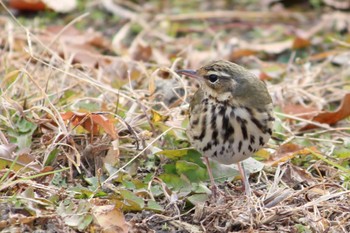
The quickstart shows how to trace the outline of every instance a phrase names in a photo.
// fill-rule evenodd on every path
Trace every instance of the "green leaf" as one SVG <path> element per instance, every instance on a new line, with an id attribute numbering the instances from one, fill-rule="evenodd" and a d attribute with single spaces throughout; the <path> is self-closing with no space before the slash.
<path id="1" fill-rule="evenodd" d="M 191 162 L 198 164 L 200 166 L 205 168 L 206 166 L 203 162 L 203 158 L 201 154 L 197 151 L 192 149 L 189 149 L 187 154 L 183 159 L 188 161 Z"/>
<path id="2" fill-rule="evenodd" d="M 52 165 L 53 163 L 53 161 L 55 161 L 59 151 L 56 147 L 55 149 L 52 150 L 47 157 L 44 164 L 46 166 Z"/>
<path id="3" fill-rule="evenodd" d="M 179 175 L 169 174 L 163 174 L 159 175 L 159 177 L 163 182 L 167 184 L 168 187 L 172 189 L 177 190 L 185 189 L 189 187 L 191 188 L 192 187 L 190 183 L 181 178 Z"/>
<path id="4" fill-rule="evenodd" d="M 16 125 L 19 133 L 30 133 L 34 132 L 37 127 L 36 125 L 31 122 L 28 121 L 22 118 L 22 119 L 18 121 Z"/>
<path id="5" fill-rule="evenodd" d="M 58 208 L 57 209 L 57 214 L 61 216 L 65 224 L 66 224 L 83 232 L 86 227 L 90 225 L 93 219 L 91 214 L 89 214 L 91 206 L 89 202 L 84 200 L 80 200 L 77 205 L 71 200 L 69 199 L 64 200 L 66 201 L 61 202 Z"/>
<path id="6" fill-rule="evenodd" d="M 124 187 L 128 189 L 132 189 L 132 190 L 136 188 L 133 182 L 127 180 L 123 180 L 122 183 Z"/>
<path id="7" fill-rule="evenodd" d="M 167 158 L 174 159 L 174 160 L 177 159 L 181 158 L 188 154 L 189 149 L 179 149 L 177 150 L 165 150 L 157 152 L 156 155 L 163 155 L 167 157 Z"/>
<path id="8" fill-rule="evenodd" d="M 173 163 L 171 164 L 166 164 L 163 166 L 164 172 L 164 173 L 171 174 L 177 174 L 176 167 L 177 166 Z"/>
<path id="9" fill-rule="evenodd" d="M 121 194 L 125 202 L 126 201 L 129 205 L 127 206 L 132 207 L 136 207 L 135 211 L 136 210 L 138 209 L 141 210 L 144 208 L 144 200 L 141 198 L 137 196 L 132 192 L 131 192 L 128 190 L 120 190 L 120 194 Z"/>
<path id="10" fill-rule="evenodd" d="M 164 210 L 164 208 L 155 201 L 153 200 L 148 200 L 147 204 L 145 208 L 145 209 L 154 211 L 159 212 L 165 211 Z"/>
<path id="11" fill-rule="evenodd" d="M 211 161 L 210 163 L 212 171 L 214 178 L 217 182 L 222 182 L 226 180 L 231 181 L 239 174 L 238 168 L 237 164 L 225 165 L 219 163 L 215 161 Z M 249 158 L 245 160 L 244 159 L 243 164 L 246 173 L 248 173 L 248 174 L 257 172 L 263 169 L 264 165 L 264 164 L 252 158 Z"/>
<path id="12" fill-rule="evenodd" d="M 32 134 L 21 134 L 23 135 L 18 135 L 17 138 L 17 145 L 19 149 L 30 148 L 30 147 L 32 143 Z"/>
<path id="13" fill-rule="evenodd" d="M 161 195 L 162 193 L 163 195 L 163 191 L 160 185 L 152 185 L 150 189 L 150 190 L 152 194 L 152 195 L 156 197 Z"/>
<path id="14" fill-rule="evenodd" d="M 176 169 L 178 174 L 182 174 L 186 176 L 191 182 L 196 182 L 202 181 L 207 179 L 206 169 L 201 167 L 197 164 L 196 163 L 190 162 L 184 160 L 180 160 L 176 162 Z"/>
<path id="15" fill-rule="evenodd" d="M 206 202 L 208 199 L 208 194 L 194 194 L 187 198 L 188 201 L 194 205 L 202 204 Z"/>
<path id="16" fill-rule="evenodd" d="M 343 148 L 343 149 L 338 150 L 334 151 L 334 155 L 339 158 L 343 159 L 347 159 L 350 158 L 350 150 L 348 149 Z"/>

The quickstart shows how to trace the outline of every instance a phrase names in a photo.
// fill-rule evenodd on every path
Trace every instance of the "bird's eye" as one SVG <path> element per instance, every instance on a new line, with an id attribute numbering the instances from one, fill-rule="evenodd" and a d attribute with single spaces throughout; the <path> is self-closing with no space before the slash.
<path id="1" fill-rule="evenodd" d="M 210 74 L 208 77 L 208 78 L 211 83 L 215 83 L 218 79 L 218 76 L 215 74 Z"/>

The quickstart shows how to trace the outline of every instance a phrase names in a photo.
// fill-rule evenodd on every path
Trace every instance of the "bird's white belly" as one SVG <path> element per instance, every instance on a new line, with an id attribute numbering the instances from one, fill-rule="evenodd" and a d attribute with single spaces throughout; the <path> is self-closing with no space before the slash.
<path id="1" fill-rule="evenodd" d="M 270 139 L 273 120 L 271 107 L 271 112 L 261 112 L 245 107 L 237 107 L 220 104 L 213 104 L 208 101 L 202 101 L 201 105 L 196 106 L 194 110 L 203 114 L 192 114 L 188 128 L 187 133 L 193 146 L 205 156 L 213 159 L 223 164 L 232 164 L 246 159 L 252 155 L 262 147 Z M 254 117 L 252 117 L 252 112 Z"/>

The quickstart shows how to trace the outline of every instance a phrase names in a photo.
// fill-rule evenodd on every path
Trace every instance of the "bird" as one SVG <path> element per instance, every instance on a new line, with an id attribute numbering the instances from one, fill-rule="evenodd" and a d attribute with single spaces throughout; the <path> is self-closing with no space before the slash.
<path id="1" fill-rule="evenodd" d="M 266 84 L 255 75 L 243 67 L 230 61 L 222 60 L 215 60 L 207 64 L 196 70 L 186 69 L 176 71 L 178 74 L 194 78 L 198 80 L 200 85 L 190 101 L 189 114 L 189 123 L 186 130 L 186 133 L 192 146 L 202 154 L 210 178 L 212 195 L 217 195 L 218 190 L 211 169 L 209 159 L 215 160 L 220 163 L 227 165 L 237 163 L 243 184 L 243 188 L 248 196 L 250 193 L 250 187 L 243 166 L 242 161 L 250 157 L 267 143 L 271 137 L 273 127 L 274 119 L 272 98 L 267 89 Z"/>

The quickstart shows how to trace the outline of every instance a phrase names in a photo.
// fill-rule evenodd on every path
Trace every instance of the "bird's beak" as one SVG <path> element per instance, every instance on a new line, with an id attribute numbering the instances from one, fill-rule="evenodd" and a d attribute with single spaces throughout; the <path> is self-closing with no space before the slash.
<path id="1" fill-rule="evenodd" d="M 197 71 L 193 70 L 176 70 L 176 73 L 184 75 L 190 77 L 195 78 L 197 79 L 201 77 L 197 74 Z"/>

